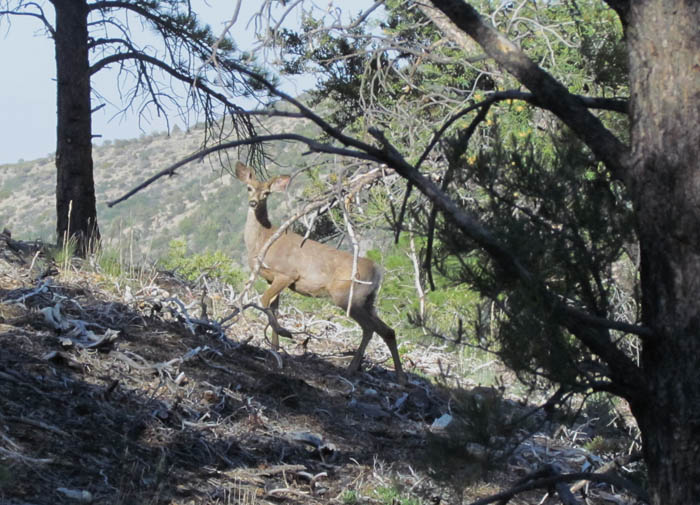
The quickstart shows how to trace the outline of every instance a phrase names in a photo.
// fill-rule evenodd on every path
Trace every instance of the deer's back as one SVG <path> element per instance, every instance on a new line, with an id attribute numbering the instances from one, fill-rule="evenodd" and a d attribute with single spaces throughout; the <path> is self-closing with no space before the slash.
<path id="1" fill-rule="evenodd" d="M 270 248 L 265 257 L 261 273 L 268 281 L 272 281 L 276 275 L 282 274 L 297 280 L 289 287 L 302 294 L 313 296 L 330 296 L 337 305 L 347 304 L 347 296 L 349 292 L 353 266 L 353 255 L 346 251 L 339 250 L 327 245 L 308 239 L 304 241 L 300 235 L 290 232 L 281 236 Z M 381 270 L 374 262 L 361 256 L 357 263 L 357 273 L 355 278 L 362 282 L 355 283 L 353 290 L 354 303 L 361 303 L 377 290 L 381 280 Z"/>

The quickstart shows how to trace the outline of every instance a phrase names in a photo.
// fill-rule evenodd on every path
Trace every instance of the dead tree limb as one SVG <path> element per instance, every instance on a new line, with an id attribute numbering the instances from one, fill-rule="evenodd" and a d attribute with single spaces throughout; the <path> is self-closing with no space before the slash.
<path id="1" fill-rule="evenodd" d="M 633 494 L 642 501 L 649 503 L 649 498 L 647 493 L 637 485 L 617 475 L 609 473 L 593 473 L 581 472 L 566 474 L 551 475 L 553 470 L 551 467 L 544 467 L 519 480 L 512 488 L 507 490 L 473 502 L 468 505 L 487 505 L 493 503 L 504 505 L 515 496 L 522 493 L 538 489 L 548 489 L 554 487 L 560 483 L 574 482 L 580 480 L 609 484 L 625 489 Z"/>

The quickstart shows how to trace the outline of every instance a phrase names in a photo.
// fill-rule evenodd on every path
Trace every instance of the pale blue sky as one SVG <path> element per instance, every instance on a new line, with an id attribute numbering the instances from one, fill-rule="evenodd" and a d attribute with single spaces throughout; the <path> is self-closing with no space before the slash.
<path id="1" fill-rule="evenodd" d="M 0 26 L 0 88 L 0 164 L 43 157 L 55 151 L 56 125 L 55 59 L 52 41 L 43 33 L 42 27 L 37 19 L 26 17 L 12 16 L 10 27 L 5 19 Z M 142 134 L 134 115 L 113 118 L 116 108 L 107 106 L 93 114 L 93 133 L 102 135 L 102 139 L 133 138 Z M 212 26 L 215 32 L 219 32 L 232 14 L 236 2 L 232 0 L 195 0 L 193 4 L 201 18 Z M 248 49 L 255 39 L 251 29 L 245 30 L 246 25 L 251 15 L 259 5 L 259 1 L 243 0 L 243 6 L 233 34 L 239 47 Z M 373 4 L 372 0 L 336 0 L 332 3 L 355 14 Z M 286 92 L 296 94 L 313 85 L 313 77 L 307 77 L 296 83 L 288 82 L 283 86 Z M 100 80 L 106 83 L 115 78 L 113 71 L 103 70 L 98 75 L 98 81 L 92 85 L 101 90 Z M 165 131 L 165 123 L 156 121 L 145 127 L 146 132 Z M 49 2 L 44 1 L 47 14 L 53 12 Z"/>

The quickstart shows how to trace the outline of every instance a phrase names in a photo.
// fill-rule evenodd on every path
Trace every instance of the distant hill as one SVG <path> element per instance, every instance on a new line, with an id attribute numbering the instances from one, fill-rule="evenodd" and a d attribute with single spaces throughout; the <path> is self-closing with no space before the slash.
<path id="1" fill-rule="evenodd" d="M 187 132 L 176 129 L 168 135 L 164 133 L 151 134 L 128 140 L 107 141 L 93 149 L 98 218 L 102 236 L 113 244 L 151 258 L 159 258 L 166 250 L 169 242 L 176 238 L 185 238 L 190 251 L 221 250 L 228 252 L 232 257 L 242 259 L 244 252 L 242 233 L 246 214 L 246 194 L 244 186 L 223 170 L 215 154 L 201 163 L 192 163 L 179 169 L 175 177 L 161 179 L 136 195 L 112 208 L 107 207 L 106 203 L 118 197 L 169 165 L 199 150 L 204 134 L 200 127 Z M 9 229 L 15 238 L 27 240 L 39 239 L 54 242 L 55 218 L 55 159 L 51 156 L 36 160 L 0 165 L 0 227 Z M 299 161 L 305 147 L 293 144 L 269 146 L 268 155 L 283 167 L 293 168 Z M 297 120 L 276 118 L 265 122 L 263 130 L 273 133 L 284 131 L 308 132 L 311 127 Z M 284 199 L 279 197 L 273 205 L 278 215 L 285 212 Z M 234 163 L 239 154 L 232 150 L 228 155 Z"/>

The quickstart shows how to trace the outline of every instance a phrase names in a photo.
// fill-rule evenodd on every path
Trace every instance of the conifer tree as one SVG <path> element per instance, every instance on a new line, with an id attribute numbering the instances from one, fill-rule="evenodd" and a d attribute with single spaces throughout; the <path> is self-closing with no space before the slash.
<path id="1" fill-rule="evenodd" d="M 57 112 L 56 184 L 57 240 L 60 244 L 69 237 L 77 241 L 78 251 L 83 252 L 99 240 L 93 171 L 92 148 L 93 133 L 91 119 L 93 109 L 103 105 L 91 100 L 101 92 L 92 86 L 94 76 L 99 72 L 113 70 L 120 90 L 122 112 L 137 113 L 144 121 L 155 115 L 167 118 L 174 113 L 184 117 L 197 117 L 205 121 L 207 141 L 233 132 L 252 134 L 252 125 L 248 120 L 237 118 L 235 97 L 253 92 L 251 85 L 236 72 L 247 55 L 238 53 L 231 38 L 218 39 L 208 26 L 202 26 L 188 1 L 166 0 L 50 0 L 54 13 L 44 11 L 41 3 L 23 0 L 4 0 L 0 10 L 0 21 L 9 21 L 12 16 L 29 16 L 37 19 L 54 42 L 56 62 Z M 217 47 L 216 76 L 214 80 L 210 58 L 213 45 Z M 150 38 L 144 38 L 141 29 L 148 31 Z"/>
<path id="2" fill-rule="evenodd" d="M 385 1 L 390 11 L 380 37 L 358 32 L 358 22 L 344 28 L 310 20 L 303 31 L 286 34 L 291 54 L 300 58 L 287 66 L 292 70 L 311 64 L 326 74 L 318 99 L 340 96 L 344 107 L 331 120 L 337 130 L 333 138 L 373 159 L 393 168 L 421 193 L 440 216 L 430 228 L 440 235 L 433 267 L 449 266 L 456 279 L 474 284 L 501 306 L 504 315 L 498 337 L 507 362 L 532 377 L 546 377 L 572 390 L 610 393 L 627 400 L 641 430 L 652 504 L 700 503 L 700 210 L 700 59 L 700 1 L 606 0 L 609 11 L 600 13 L 602 2 L 502 2 L 453 0 Z M 352 139 L 346 134 L 355 125 L 359 133 Z M 362 68 L 363 77 L 345 68 Z M 628 310 L 618 303 L 623 292 Z"/>

